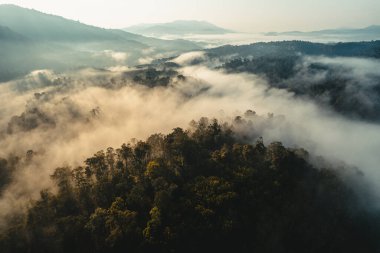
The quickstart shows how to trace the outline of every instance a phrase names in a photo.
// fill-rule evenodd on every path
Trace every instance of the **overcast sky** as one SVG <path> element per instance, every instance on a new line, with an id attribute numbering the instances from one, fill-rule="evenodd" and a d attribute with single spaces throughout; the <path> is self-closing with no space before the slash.
<path id="1" fill-rule="evenodd" d="M 0 3 L 10 3 L 39 10 L 48 13 L 62 16 L 89 24 L 109 28 L 120 28 L 141 23 L 147 23 L 166 22 L 180 19 L 201 20 L 209 21 L 223 27 L 247 32 L 303 30 L 305 31 L 329 28 L 354 27 L 363 27 L 374 24 L 380 24 L 380 0 L 135 0 L 12 0 L 0 0 Z"/>

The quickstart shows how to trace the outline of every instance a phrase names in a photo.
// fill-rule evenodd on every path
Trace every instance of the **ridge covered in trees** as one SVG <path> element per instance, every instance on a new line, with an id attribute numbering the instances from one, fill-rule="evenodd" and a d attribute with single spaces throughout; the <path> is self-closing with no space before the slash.
<path id="1" fill-rule="evenodd" d="M 343 115 L 353 119 L 374 122 L 380 122 L 380 80 L 378 72 L 370 70 L 376 68 L 380 57 L 380 41 L 340 43 L 315 43 L 304 41 L 282 41 L 280 42 L 263 42 L 239 46 L 225 46 L 206 50 L 207 55 L 213 60 L 218 59 L 222 64 L 217 67 L 231 73 L 253 73 L 266 79 L 270 87 L 278 88 L 293 92 L 296 96 L 314 100 L 321 105 L 330 108 Z M 367 72 L 360 69 L 363 63 L 369 64 L 364 68 Z"/>
<path id="2" fill-rule="evenodd" d="M 378 246 L 379 219 L 361 207 L 359 197 L 336 168 L 332 168 L 326 163 L 318 169 L 309 162 L 309 155 L 304 149 L 290 149 L 277 142 L 266 146 L 260 137 L 255 143 L 228 124 L 203 118 L 197 122 L 192 122 L 192 130 L 175 129 L 167 135 L 155 134 L 145 140 L 122 145 L 119 149 L 108 148 L 85 160 L 83 166 L 75 168 L 65 167 L 57 168 L 51 176 L 55 189 L 41 191 L 40 198 L 32 203 L 24 217 L 16 215 L 11 219 L 8 229 L 0 232 L 0 251 L 5 253 L 28 252 L 244 252 L 375 252 Z M 6 171 L 15 162 L 0 159 L 0 172 Z M 250 124 L 239 116 L 234 123 L 241 124 Z"/>
<path id="3" fill-rule="evenodd" d="M 232 55 L 247 56 L 259 57 L 268 56 L 289 56 L 299 54 L 314 56 L 345 57 L 357 57 L 380 58 L 380 40 L 374 41 L 352 42 L 328 43 L 319 43 L 304 41 L 288 41 L 266 42 L 260 42 L 247 45 L 241 45 L 237 46 L 229 45 L 223 46 L 216 48 L 208 49 L 207 52 L 211 57 L 216 57 Z"/>

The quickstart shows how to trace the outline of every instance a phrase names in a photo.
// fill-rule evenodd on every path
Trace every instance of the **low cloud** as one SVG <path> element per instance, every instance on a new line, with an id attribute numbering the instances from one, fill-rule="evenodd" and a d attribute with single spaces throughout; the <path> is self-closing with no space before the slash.
<path id="1" fill-rule="evenodd" d="M 183 54 L 172 60 L 172 62 L 176 63 L 180 65 L 187 65 L 191 64 L 196 61 L 197 62 L 202 61 L 206 59 L 205 53 L 200 51 L 198 52 L 191 52 Z"/>
<path id="2" fill-rule="evenodd" d="M 108 57 L 114 60 L 115 62 L 120 63 L 124 63 L 126 62 L 128 58 L 128 54 L 125 52 L 121 52 L 110 50 L 105 50 L 101 53 Z M 99 54 L 98 52 L 97 54 Z"/>
<path id="3" fill-rule="evenodd" d="M 140 64 L 149 64 L 155 59 L 151 57 L 143 57 L 139 59 L 138 62 Z"/>
<path id="4" fill-rule="evenodd" d="M 48 71 L 40 78 L 40 73 L 33 73 L 21 80 L 0 86 L 0 97 L 4 105 L 0 110 L 0 140 L 1 146 L 0 157 L 8 158 L 11 154 L 23 157 L 28 150 L 33 150 L 33 157 L 31 161 L 20 164 L 10 185 L 2 192 L 0 200 L 0 219 L 4 221 L 14 210 L 19 210 L 32 199 L 37 198 L 41 189 L 49 187 L 51 183 L 49 177 L 56 167 L 67 165 L 74 166 L 81 165 L 83 161 L 97 151 L 109 147 L 117 147 L 133 138 L 143 139 L 154 133 L 167 133 L 177 126 L 187 128 L 190 121 L 204 116 L 218 119 L 224 122 L 231 122 L 236 116 L 244 114 L 245 110 L 252 109 L 256 114 L 249 129 L 240 129 L 236 126 L 237 131 L 245 131 L 253 138 L 263 136 L 265 142 L 280 141 L 290 147 L 303 147 L 316 155 L 322 155 L 333 161 L 340 160 L 360 168 L 365 174 L 366 179 L 376 185 L 380 177 L 378 166 L 380 159 L 377 153 L 380 148 L 380 125 L 349 120 L 331 111 L 321 108 L 313 102 L 298 98 L 292 93 L 280 89 L 270 88 L 265 80 L 254 75 L 246 74 L 229 74 L 202 66 L 190 66 L 178 70 L 186 79 L 173 79 L 169 85 L 151 88 L 133 83 L 128 77 L 130 69 L 121 67 L 102 71 L 89 69 L 58 75 Z M 196 52 L 180 56 L 174 61 L 183 65 L 204 57 L 203 53 Z M 38 77 L 33 85 L 20 90 L 18 84 L 29 81 L 32 75 Z M 274 117 L 267 117 L 267 113 L 274 113 Z"/>
<path id="5" fill-rule="evenodd" d="M 304 64 L 309 65 L 314 63 L 318 63 L 326 65 L 336 69 L 341 69 L 340 75 L 341 73 L 343 77 L 345 77 L 356 80 L 360 80 L 363 85 L 370 85 L 379 84 L 380 80 L 380 61 L 377 59 L 360 58 L 348 57 L 322 57 L 324 56 L 316 57 L 312 57 L 308 56 L 303 58 Z"/>

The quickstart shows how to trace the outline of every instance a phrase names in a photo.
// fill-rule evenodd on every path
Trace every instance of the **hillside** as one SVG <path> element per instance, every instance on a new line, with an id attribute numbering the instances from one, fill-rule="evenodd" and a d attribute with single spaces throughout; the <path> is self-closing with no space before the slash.
<path id="1" fill-rule="evenodd" d="M 231 73 L 252 73 L 265 78 L 270 86 L 294 92 L 296 96 L 314 100 L 322 106 L 326 106 L 341 114 L 351 118 L 373 122 L 380 122 L 380 77 L 379 73 L 380 41 L 348 43 L 325 44 L 300 41 L 286 41 L 282 42 L 258 43 L 241 46 L 225 46 L 205 51 L 210 59 L 222 62 L 219 68 Z"/>
<path id="2" fill-rule="evenodd" d="M 239 57 L 244 57 L 279 56 L 283 56 L 300 54 L 318 56 L 331 56 L 338 57 L 336 56 L 349 57 L 363 57 L 380 58 L 380 41 L 364 42 L 340 43 L 315 43 L 304 41 L 284 41 L 280 42 L 261 42 L 248 45 L 238 46 L 232 46 L 228 45 L 212 49 L 206 50 L 210 55 L 214 55 L 218 57 L 222 56 L 235 55 Z"/>
<path id="3" fill-rule="evenodd" d="M 23 8 L 13 5 L 0 5 L 0 24 L 8 27 L 14 31 L 35 40 L 62 41 L 88 41 L 111 40 L 121 40 L 122 38 L 113 34 L 105 29 L 98 28 L 93 26 L 86 25 L 75 21 L 70 20 L 57 16 L 46 14 L 35 10 Z"/>
<path id="4" fill-rule="evenodd" d="M 155 40 L 134 34 L 119 30 L 106 29 L 84 24 L 58 16 L 43 13 L 35 10 L 23 8 L 15 5 L 0 5 L 0 24 L 9 28 L 16 32 L 34 40 L 43 41 L 75 42 L 110 41 L 126 43 L 131 43 L 131 46 L 139 47 L 154 46 L 156 42 L 161 40 L 155 39 Z M 166 43 L 171 44 L 171 41 L 165 41 Z M 197 46 L 193 44 L 193 47 L 197 48 Z"/>
<path id="5" fill-rule="evenodd" d="M 336 169 L 326 164 L 320 169 L 308 163 L 309 155 L 304 149 L 288 149 L 278 142 L 265 146 L 260 138 L 254 145 L 239 141 L 239 133 L 232 131 L 230 127 L 213 120 L 203 118 L 194 124 L 191 132 L 178 128 L 166 135 L 154 134 L 145 141 L 124 145 L 117 149 L 109 148 L 88 158 L 82 166 L 74 168 L 66 167 L 57 168 L 51 177 L 57 189 L 55 193 L 48 190 L 41 191 L 41 197 L 32 204 L 25 218 L 15 216 L 7 232 L 0 234 L 0 248 L 3 253 L 32 252 L 92 252 L 183 252 L 187 253 L 200 252 L 318 252 L 322 249 L 332 249 L 337 252 L 374 252 L 378 246 L 379 218 L 360 207 L 360 200 L 340 174 L 349 172 L 349 168 Z M 244 118 L 240 117 L 233 123 L 241 126 L 249 124 L 246 120 L 254 120 L 249 110 Z M 0 167 L 4 171 L 11 173 L 14 161 L 0 160 Z M 360 173 L 353 173 L 354 180 L 360 181 Z"/>
<path id="6" fill-rule="evenodd" d="M 0 41 L 25 41 L 26 39 L 25 37 L 13 31 L 7 27 L 3 26 L 0 26 Z"/>
<path id="7" fill-rule="evenodd" d="M 78 67 L 104 67 L 122 64 L 136 65 L 140 63 L 140 59 L 152 59 L 158 55 L 173 55 L 188 51 L 200 49 L 200 45 L 184 40 L 163 40 L 145 37 L 120 30 L 98 28 L 75 21 L 29 9 L 23 8 L 13 5 L 0 5 L 0 46 L 0 54 L 4 56 L 0 60 L 0 81 L 6 81 L 24 74 L 36 69 L 45 68 L 60 70 L 70 69 Z M 9 43 L 9 39 L 16 40 L 17 43 Z M 20 55 L 19 52 L 26 52 Z"/>

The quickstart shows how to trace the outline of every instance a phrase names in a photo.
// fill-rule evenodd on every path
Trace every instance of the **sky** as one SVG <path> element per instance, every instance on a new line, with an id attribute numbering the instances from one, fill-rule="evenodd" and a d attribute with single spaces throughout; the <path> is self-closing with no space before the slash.
<path id="1" fill-rule="evenodd" d="M 176 20 L 203 20 L 211 22 L 222 27 L 244 32 L 255 32 L 286 31 L 293 30 L 308 31 L 324 29 L 349 27 L 358 28 L 380 23 L 380 0 L 247 0 L 132 0 L 22 0 L 0 0 L 0 4 L 15 4 L 23 7 L 32 8 L 46 13 L 58 15 L 85 23 L 106 28 L 121 28 L 142 23 L 158 23 Z"/>

